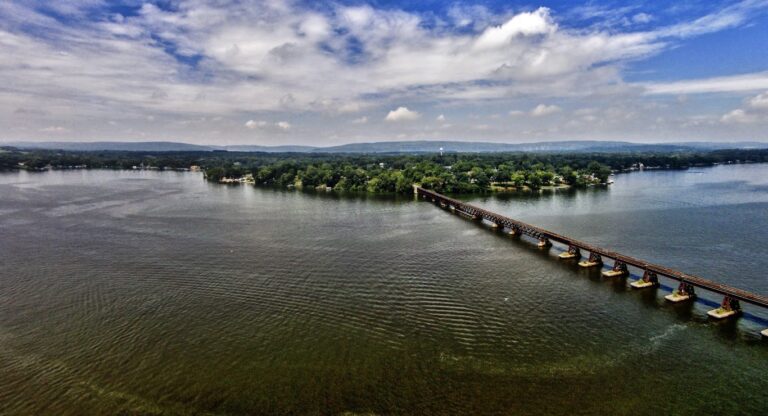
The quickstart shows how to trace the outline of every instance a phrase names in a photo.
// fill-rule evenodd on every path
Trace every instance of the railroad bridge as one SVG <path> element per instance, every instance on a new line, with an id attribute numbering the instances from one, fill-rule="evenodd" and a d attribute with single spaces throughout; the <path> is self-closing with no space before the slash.
<path id="1" fill-rule="evenodd" d="M 708 312 L 709 317 L 720 319 L 740 316 L 741 312 L 740 301 L 764 308 L 768 308 L 768 297 L 719 283 L 697 276 L 689 274 L 590 244 L 507 217 L 414 185 L 414 192 L 417 196 L 435 203 L 457 213 L 478 221 L 486 220 L 496 228 L 506 230 L 510 235 L 519 236 L 525 235 L 538 241 L 538 247 L 547 248 L 554 242 L 567 246 L 567 251 L 558 256 L 562 259 L 580 260 L 584 254 L 588 253 L 587 259 L 579 262 L 579 266 L 586 268 L 602 267 L 606 258 L 613 261 L 613 267 L 601 273 L 607 277 L 623 277 L 629 274 L 628 265 L 643 271 L 643 277 L 630 285 L 636 289 L 650 288 L 659 286 L 658 276 L 662 276 L 679 282 L 678 289 L 664 297 L 671 302 L 683 302 L 695 299 L 697 287 L 723 296 L 721 307 Z M 761 332 L 764 337 L 768 337 L 768 329 Z"/>

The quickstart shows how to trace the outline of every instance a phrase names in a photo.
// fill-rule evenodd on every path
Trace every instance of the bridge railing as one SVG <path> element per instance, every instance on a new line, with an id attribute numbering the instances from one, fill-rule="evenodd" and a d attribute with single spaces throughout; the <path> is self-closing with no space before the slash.
<path id="1" fill-rule="evenodd" d="M 689 274 L 600 247 L 519 221 L 475 206 L 418 186 L 414 186 L 415 193 L 420 196 L 433 199 L 435 202 L 442 203 L 466 214 L 478 217 L 537 239 L 544 239 L 553 241 L 591 253 L 633 266 L 648 272 L 692 285 L 713 292 L 768 309 L 768 297 L 712 281 L 695 275 Z"/>

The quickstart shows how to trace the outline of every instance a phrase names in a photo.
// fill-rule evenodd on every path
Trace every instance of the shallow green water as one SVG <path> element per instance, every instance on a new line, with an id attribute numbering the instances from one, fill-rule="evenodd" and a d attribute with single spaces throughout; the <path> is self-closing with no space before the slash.
<path id="1" fill-rule="evenodd" d="M 612 281 L 555 260 L 557 249 L 547 253 L 427 204 L 404 198 L 345 197 L 211 185 L 195 174 L 146 172 L 77 171 L 36 174 L 0 174 L 0 414 L 397 414 L 765 414 L 768 410 L 768 345 L 759 338 L 764 312 L 747 309 L 758 317 L 714 324 L 706 319 L 707 304 L 669 306 L 663 302 L 664 291 L 634 292 L 622 281 Z M 682 172 L 649 172 L 618 176 L 610 189 L 472 199 L 473 203 L 578 238 L 757 292 L 768 293 L 768 165 L 746 165 Z"/>

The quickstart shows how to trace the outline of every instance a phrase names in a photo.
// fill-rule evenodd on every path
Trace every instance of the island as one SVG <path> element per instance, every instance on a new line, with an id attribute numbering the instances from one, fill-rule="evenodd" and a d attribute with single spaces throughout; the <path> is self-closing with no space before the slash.
<path id="1" fill-rule="evenodd" d="M 768 149 L 733 149 L 702 151 L 656 152 L 565 152 L 433 153 L 395 154 L 281 153 L 217 151 L 138 152 L 134 151 L 77 151 L 26 149 L 2 147 L 0 151 L 0 170 L 96 169 L 171 170 L 202 172 L 206 180 L 218 183 L 294 189 L 357 193 L 383 193 L 404 194 L 412 192 L 412 185 L 417 184 L 440 193 L 457 194 L 515 191 L 534 191 L 548 188 L 571 187 L 580 188 L 611 184 L 611 174 L 639 170 L 662 169 L 684 169 L 722 164 L 768 162 Z"/>

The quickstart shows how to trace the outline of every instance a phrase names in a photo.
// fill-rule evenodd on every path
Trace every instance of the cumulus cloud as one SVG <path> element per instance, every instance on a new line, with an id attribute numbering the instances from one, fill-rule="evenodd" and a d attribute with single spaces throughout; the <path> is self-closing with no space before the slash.
<path id="1" fill-rule="evenodd" d="M 751 123 L 756 121 L 758 119 L 753 115 L 748 113 L 742 109 L 736 109 L 724 114 L 721 118 L 722 123 Z"/>
<path id="2" fill-rule="evenodd" d="M 556 32 L 557 27 L 550 15 L 550 9 L 545 7 L 541 7 L 533 12 L 524 12 L 516 15 L 502 25 L 488 28 L 482 33 L 475 43 L 475 48 L 484 49 L 498 48 L 511 44 L 514 39 L 519 36 L 526 36 L 543 35 Z"/>
<path id="3" fill-rule="evenodd" d="M 249 129 L 254 129 L 275 128 L 284 131 L 290 130 L 292 126 L 289 122 L 285 121 L 281 121 L 273 123 L 261 120 L 249 120 L 243 125 Z"/>
<path id="4" fill-rule="evenodd" d="M 411 121 L 419 119 L 422 116 L 418 112 L 410 110 L 406 107 L 398 107 L 398 108 L 389 112 L 385 118 L 386 121 L 396 122 L 399 121 Z"/>
<path id="5" fill-rule="evenodd" d="M 292 126 L 291 125 L 289 122 L 284 121 L 280 121 L 276 123 L 276 126 L 280 129 L 285 131 L 290 130 Z"/>
<path id="6" fill-rule="evenodd" d="M 758 95 L 754 97 L 749 100 L 749 106 L 755 109 L 768 110 L 768 91 Z"/>
<path id="7" fill-rule="evenodd" d="M 561 108 L 555 105 L 538 104 L 535 108 L 531 110 L 531 115 L 535 117 L 539 117 L 554 114 L 561 111 Z"/>
<path id="8" fill-rule="evenodd" d="M 265 121 L 261 121 L 249 120 L 245 123 L 245 127 L 249 128 L 250 129 L 254 129 L 266 127 L 269 123 Z"/>
<path id="9" fill-rule="evenodd" d="M 43 39 L 21 33 L 3 33 L 0 53 L 38 69 L 12 74 L 1 74 L 23 90 L 41 85 L 45 72 L 56 72 L 58 88 L 45 94 L 67 97 L 83 97 L 86 102 L 115 102 L 130 106 L 171 112 L 223 114 L 239 110 L 316 109 L 318 103 L 344 103 L 337 106 L 339 112 L 358 111 L 366 94 L 399 94 L 416 85 L 453 89 L 484 79 L 504 80 L 508 85 L 504 94 L 550 92 L 553 85 L 562 91 L 595 71 L 596 65 L 643 56 L 657 51 L 664 45 L 651 33 L 620 34 L 561 30 L 547 7 L 511 15 L 502 25 L 488 27 L 477 34 L 430 30 L 424 16 L 392 9 L 335 5 L 326 15 L 286 2 L 247 0 L 242 6 L 212 7 L 201 1 L 181 2 L 177 10 L 169 11 L 146 3 L 137 15 L 74 29 L 19 4 L 2 14 L 10 21 L 31 15 L 35 16 L 17 24 L 34 25 L 37 18 L 40 27 L 62 35 L 60 44 L 54 36 Z M 188 69 L 179 57 L 194 57 L 205 65 L 207 82 L 195 82 L 195 77 L 183 76 Z M 594 82 L 615 82 L 617 78 L 595 73 Z M 78 70 L 85 61 L 91 70 L 85 74 Z M 174 45 L 175 55 L 169 54 L 163 45 Z M 554 83 L 552 76 L 566 82 Z M 368 65 L 355 65 L 363 59 Z M 360 45 L 350 49 L 351 41 Z"/>
<path id="10" fill-rule="evenodd" d="M 0 123 L 36 132 L 42 124 L 77 126 L 71 137 L 82 137 L 84 133 L 100 136 L 117 129 L 97 130 L 119 114 L 121 126 L 140 119 L 155 137 L 210 137 L 203 124 L 185 128 L 179 120 L 224 117 L 215 130 L 226 129 L 221 137 L 252 137 L 248 130 L 267 128 L 293 135 L 308 130 L 255 119 L 242 124 L 242 113 L 254 118 L 294 120 L 297 112 L 316 113 L 327 137 L 351 136 L 338 125 L 353 129 L 349 119 L 336 116 L 371 109 L 382 111 L 405 101 L 429 113 L 435 103 L 467 107 L 496 100 L 508 107 L 528 108 L 541 101 L 564 97 L 584 100 L 598 95 L 629 99 L 640 90 L 649 95 L 768 90 L 768 73 L 628 86 L 622 78 L 627 62 L 653 55 L 686 38 L 748 23 L 753 11 L 765 6 L 765 1 L 751 0 L 736 2 L 713 13 L 666 26 L 650 27 L 659 21 L 635 8 L 619 11 L 643 30 L 617 26 L 569 26 L 564 17 L 568 10 L 520 9 L 513 13 L 497 14 L 482 6 L 453 5 L 446 17 L 355 3 L 331 2 L 315 7 L 284 0 L 221 0 L 214 5 L 206 0 L 173 1 L 174 8 L 147 3 L 124 17 L 106 9 L 103 1 L 39 2 L 11 0 L 0 3 L 0 78 L 8 88 L 0 89 Z M 420 114 L 403 107 L 388 112 L 387 121 L 417 119 Z M 45 114 L 10 115 L 17 108 L 34 108 Z M 553 107 L 534 108 L 532 115 L 552 114 Z M 614 16 L 596 13 L 593 18 L 614 20 Z M 52 18 L 51 8 L 69 19 Z M 151 115 L 164 123 L 146 123 Z M 459 111 L 452 124 L 460 125 Z M 467 133 L 456 129 L 457 137 Z"/>
<path id="11" fill-rule="evenodd" d="M 745 102 L 744 108 L 735 109 L 725 114 L 721 118 L 721 122 L 726 123 L 737 123 L 746 124 L 753 123 L 765 120 L 768 120 L 768 92 L 764 92 L 748 99 Z"/>
<path id="12" fill-rule="evenodd" d="M 436 121 L 441 122 L 447 121 L 446 120 L 446 116 L 445 118 L 444 114 L 441 114 L 436 117 Z"/>

